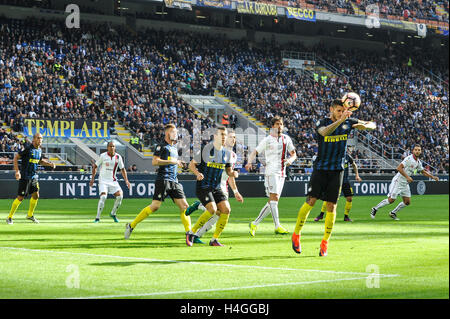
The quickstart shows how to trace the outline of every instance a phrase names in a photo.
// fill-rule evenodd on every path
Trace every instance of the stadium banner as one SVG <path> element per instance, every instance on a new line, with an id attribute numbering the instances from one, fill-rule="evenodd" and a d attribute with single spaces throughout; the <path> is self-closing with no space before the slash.
<path id="1" fill-rule="evenodd" d="M 39 180 L 40 198 L 57 198 L 61 199 L 84 198 L 99 198 L 97 181 L 92 188 L 89 185 L 89 180 Z M 153 197 L 155 189 L 155 180 L 134 180 L 131 175 L 129 179 L 131 186 L 130 190 L 127 188 L 124 181 L 118 181 L 122 188 L 125 198 L 145 198 L 150 199 Z M 369 196 L 382 195 L 386 196 L 388 192 L 390 181 L 373 181 L 351 182 L 355 196 Z M 449 181 L 415 181 L 410 184 L 411 195 L 449 194 Z M 241 194 L 245 197 L 265 197 L 265 190 L 264 181 L 237 181 L 237 185 Z M 284 186 L 282 196 L 287 197 L 305 197 L 308 189 L 308 181 L 303 181 L 297 182 L 291 181 L 287 181 Z M 7 198 L 12 199 L 17 197 L 18 183 L 15 179 L 0 180 L 0 198 Z M 191 181 L 185 180 L 180 182 L 183 186 L 187 198 L 195 198 L 196 181 Z"/>
<path id="2" fill-rule="evenodd" d="M 63 137 L 70 138 L 68 137 L 79 138 L 106 138 L 110 137 L 110 133 L 107 121 L 101 120 L 97 121 L 76 119 L 78 120 L 58 120 L 50 119 L 28 118 L 24 120 L 24 127 L 23 131 L 25 135 L 32 136 L 37 132 L 41 133 L 44 137 Z"/>
<path id="3" fill-rule="evenodd" d="M 212 7 L 222 9 L 226 9 L 231 10 L 232 8 L 232 3 L 231 1 L 211 0 L 197 0 L 197 6 L 210 7 Z"/>
<path id="4" fill-rule="evenodd" d="M 316 14 L 314 10 L 303 8 L 305 9 L 300 8 L 286 7 L 286 16 L 291 19 L 303 20 L 307 21 L 316 22 Z"/>
<path id="5" fill-rule="evenodd" d="M 169 8 L 182 9 L 192 11 L 192 4 L 191 0 L 164 0 L 165 6 Z"/>
<path id="6" fill-rule="evenodd" d="M 272 4 L 254 2 L 250 1 L 240 1 L 236 2 L 236 8 L 238 13 L 247 14 L 259 15 L 268 16 L 277 16 L 277 6 Z"/>

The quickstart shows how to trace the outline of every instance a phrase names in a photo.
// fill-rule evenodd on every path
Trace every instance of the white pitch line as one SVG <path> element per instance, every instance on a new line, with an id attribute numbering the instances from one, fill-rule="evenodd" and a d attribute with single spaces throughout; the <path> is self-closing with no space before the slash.
<path id="1" fill-rule="evenodd" d="M 343 281 L 356 280 L 363 279 L 367 279 L 367 276 L 364 277 L 346 278 L 327 280 L 322 280 L 301 282 L 285 283 L 280 283 L 263 285 L 259 285 L 238 287 L 225 288 L 205 289 L 197 290 L 175 291 L 160 292 L 139 294 L 119 295 L 91 296 L 87 297 L 80 297 L 58 298 L 59 299 L 102 299 L 113 298 L 140 297 L 145 297 L 163 295 L 183 294 L 196 293 L 206 292 L 225 291 L 229 291 L 245 289 L 249 289 L 262 288 L 284 286 L 299 285 L 303 285 L 319 283 L 325 283 Z"/>
<path id="2" fill-rule="evenodd" d="M 378 274 L 372 273 L 350 272 L 346 272 L 326 270 L 309 269 L 295 268 L 271 267 L 259 266 L 239 265 L 233 264 L 223 264 L 203 262 L 184 261 L 170 260 L 156 259 L 137 257 L 120 256 L 110 255 L 83 253 L 60 251 L 33 249 L 24 248 L 16 247 L 0 247 L 0 249 L 17 250 L 31 252 L 49 253 L 56 254 L 64 254 L 85 256 L 94 257 L 102 257 L 118 259 L 137 260 L 157 262 L 162 262 L 177 263 L 184 264 L 182 263 L 190 264 L 212 266 L 234 267 L 239 268 L 259 269 L 272 270 L 297 271 L 302 271 L 324 273 L 329 273 L 338 274 L 374 276 L 393 277 L 400 276 L 396 274 Z"/>

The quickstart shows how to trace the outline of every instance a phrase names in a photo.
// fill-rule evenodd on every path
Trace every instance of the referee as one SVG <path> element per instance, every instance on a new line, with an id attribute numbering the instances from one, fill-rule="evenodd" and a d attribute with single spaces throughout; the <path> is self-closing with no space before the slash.
<path id="1" fill-rule="evenodd" d="M 342 183 L 347 147 L 347 141 L 352 129 L 375 129 L 377 125 L 373 122 L 366 122 L 351 118 L 352 112 L 345 107 L 340 99 L 334 99 L 330 107 L 330 117 L 319 120 L 316 124 L 316 136 L 318 143 L 318 153 L 313 165 L 313 170 L 309 184 L 307 197 L 306 201 L 300 209 L 298 215 L 295 229 L 292 238 L 292 247 L 296 253 L 301 254 L 300 236 L 301 230 L 306 220 L 317 199 L 319 198 L 327 202 L 327 212 L 325 220 L 325 233 L 320 246 L 319 256 L 327 256 L 328 241 L 331 235 L 336 216 L 336 207 Z"/>
<path id="2" fill-rule="evenodd" d="M 39 187 L 37 170 L 39 165 L 51 166 L 53 169 L 57 166 L 55 164 L 45 159 L 43 159 L 41 146 L 43 139 L 42 134 L 36 133 L 33 137 L 32 143 L 25 145 L 24 149 L 15 155 L 14 160 L 15 179 L 19 181 L 18 195 L 13 203 L 9 214 L 6 220 L 7 224 L 13 224 L 12 218 L 20 204 L 27 195 L 31 194 L 30 203 L 28 213 L 26 218 L 35 223 L 40 223 L 33 215 L 39 196 Z M 18 160 L 21 159 L 21 165 L 19 170 Z"/>

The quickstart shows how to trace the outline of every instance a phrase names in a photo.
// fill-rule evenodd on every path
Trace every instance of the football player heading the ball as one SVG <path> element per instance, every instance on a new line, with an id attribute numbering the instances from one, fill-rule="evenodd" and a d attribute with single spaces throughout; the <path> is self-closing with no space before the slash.
<path id="1" fill-rule="evenodd" d="M 335 99 L 331 104 L 329 117 L 319 120 L 316 124 L 316 138 L 318 142 L 318 153 L 313 165 L 313 170 L 309 184 L 308 190 L 307 199 L 299 211 L 295 229 L 292 238 L 292 247 L 295 252 L 301 254 L 300 237 L 302 228 L 309 214 L 318 198 L 327 202 L 325 222 L 325 233 L 320 246 L 319 256 L 326 256 L 328 243 L 334 224 L 336 216 L 336 207 L 340 189 L 342 182 L 347 146 L 348 136 L 353 129 L 375 129 L 377 125 L 373 122 L 367 122 L 349 117 L 353 114 L 349 109 L 349 105 L 341 99 Z M 358 104 L 353 104 L 354 108 Z"/>

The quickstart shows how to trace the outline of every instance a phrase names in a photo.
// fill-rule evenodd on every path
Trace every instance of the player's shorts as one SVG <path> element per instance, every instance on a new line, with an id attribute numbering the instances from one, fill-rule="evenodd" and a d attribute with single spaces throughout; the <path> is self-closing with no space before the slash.
<path id="1" fill-rule="evenodd" d="M 393 179 L 389 187 L 389 192 L 387 196 L 393 199 L 395 199 L 399 196 L 406 197 L 411 197 L 411 193 L 409 184 L 404 182 L 401 182 L 397 179 Z"/>
<path id="2" fill-rule="evenodd" d="M 343 177 L 343 170 L 313 170 L 309 184 L 307 196 L 312 197 L 323 200 L 328 202 L 337 203 L 340 194 Z"/>
<path id="3" fill-rule="evenodd" d="M 266 196 L 270 198 L 270 194 L 276 194 L 279 196 L 281 196 L 285 181 L 285 177 L 283 177 L 276 175 L 267 175 L 266 174 L 264 184 L 265 186 Z"/>
<path id="4" fill-rule="evenodd" d="M 353 197 L 354 195 L 353 189 L 352 188 L 350 184 L 350 182 L 346 181 L 342 183 L 342 192 L 345 198 L 346 197 Z"/>
<path id="5" fill-rule="evenodd" d="M 173 181 L 159 179 L 155 181 L 155 190 L 153 198 L 153 200 L 164 201 L 167 196 L 170 196 L 173 201 L 176 199 L 182 199 L 186 197 L 184 192 L 183 187 L 180 183 Z"/>
<path id="6" fill-rule="evenodd" d="M 37 179 L 20 179 L 19 181 L 18 194 L 19 196 L 23 196 L 25 197 L 30 194 L 32 194 L 39 191 L 39 184 Z"/>
<path id="7" fill-rule="evenodd" d="M 196 195 L 205 208 L 207 204 L 211 202 L 219 203 L 223 201 L 227 201 L 228 197 L 221 188 L 214 189 L 208 188 L 205 189 L 201 188 L 196 188 Z"/>
<path id="8" fill-rule="evenodd" d="M 116 181 L 107 181 L 109 182 L 103 181 L 99 182 L 98 190 L 99 188 L 99 194 L 105 193 L 108 194 L 114 194 L 119 191 L 123 191 L 122 190 L 118 182 Z"/>

